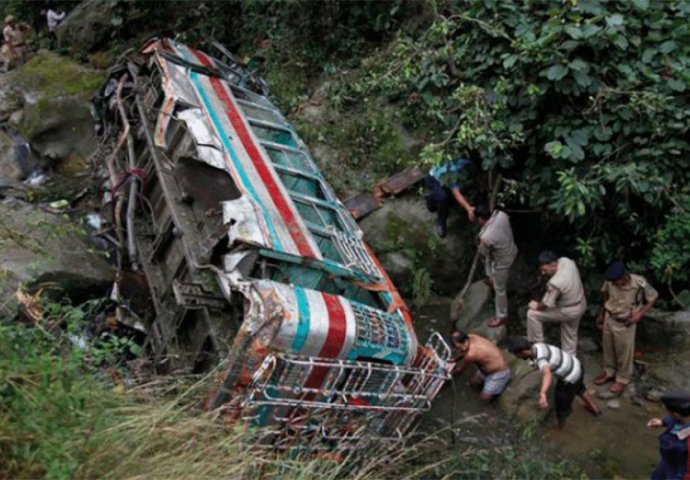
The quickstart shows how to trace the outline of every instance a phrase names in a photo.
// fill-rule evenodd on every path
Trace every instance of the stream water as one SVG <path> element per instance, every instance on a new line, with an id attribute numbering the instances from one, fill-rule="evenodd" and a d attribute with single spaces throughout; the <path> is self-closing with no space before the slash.
<path id="1" fill-rule="evenodd" d="M 477 398 L 477 394 L 466 384 L 472 372 L 467 372 L 446 385 L 436 399 L 431 409 L 423 416 L 422 425 L 427 431 L 443 431 L 443 438 L 447 438 L 449 448 L 459 444 L 468 444 L 487 449 L 510 445 L 527 437 L 543 446 L 538 453 L 545 460 L 550 459 L 557 463 L 562 457 L 577 463 L 591 478 L 608 478 L 619 477 L 631 479 L 648 478 L 658 460 L 657 436 L 661 431 L 647 429 L 646 424 L 650 418 L 664 415 L 663 407 L 657 403 L 639 400 L 636 405 L 626 393 L 607 406 L 608 400 L 596 399 L 605 412 L 601 416 L 595 417 L 581 407 L 579 399 L 575 399 L 574 412 L 563 430 L 557 430 L 555 417 L 551 413 L 542 424 L 519 423 L 517 418 L 511 418 L 496 404 L 484 405 Z M 427 306 L 417 311 L 414 316 L 420 338 L 425 339 L 432 328 L 446 334 L 449 328 L 448 303 Z M 590 380 L 599 372 L 600 353 L 581 356 L 587 373 L 586 384 L 593 395 L 597 388 L 604 391 L 607 387 L 594 387 Z M 536 391 L 534 398 L 535 413 L 538 409 Z M 455 424 L 453 436 L 449 428 Z"/>

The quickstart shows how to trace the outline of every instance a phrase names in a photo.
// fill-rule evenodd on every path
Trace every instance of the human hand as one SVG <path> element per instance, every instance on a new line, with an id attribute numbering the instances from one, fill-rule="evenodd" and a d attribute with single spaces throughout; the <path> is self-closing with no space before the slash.
<path id="1" fill-rule="evenodd" d="M 537 310 L 538 308 L 539 302 L 535 300 L 531 300 L 528 305 L 528 309 L 533 310 Z"/>
<path id="2" fill-rule="evenodd" d="M 596 319 L 596 325 L 597 329 L 602 330 L 603 328 L 604 323 L 604 319 L 603 315 L 599 315 Z"/>
<path id="3" fill-rule="evenodd" d="M 545 393 L 540 393 L 539 398 L 539 406 L 541 409 L 545 409 L 549 407 L 549 404 Z"/>
<path id="4" fill-rule="evenodd" d="M 475 207 L 469 207 L 467 211 L 468 219 L 470 222 L 474 222 L 476 218 L 474 213 Z"/>
<path id="5" fill-rule="evenodd" d="M 649 420 L 647 424 L 647 427 L 650 428 L 662 427 L 663 425 L 663 423 L 661 419 L 657 418 L 652 418 L 654 419 Z"/>
<path id="6" fill-rule="evenodd" d="M 640 322 L 642 320 L 644 313 L 640 310 L 634 311 L 629 321 L 632 324 Z"/>

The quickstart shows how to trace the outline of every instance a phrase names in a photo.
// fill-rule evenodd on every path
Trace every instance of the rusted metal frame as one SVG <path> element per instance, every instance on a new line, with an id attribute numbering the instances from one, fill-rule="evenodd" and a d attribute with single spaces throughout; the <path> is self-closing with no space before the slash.
<path id="1" fill-rule="evenodd" d="M 208 76 L 215 77 L 225 81 L 226 77 L 217 70 L 205 67 L 201 65 L 190 62 L 178 56 L 165 51 L 159 49 L 156 53 L 163 58 L 183 67 L 194 71 L 203 75 Z"/>
<path id="2" fill-rule="evenodd" d="M 125 242 L 125 238 L 122 229 L 120 217 L 121 205 L 121 196 L 114 190 L 118 186 L 119 180 L 118 175 L 115 169 L 115 165 L 117 157 L 129 134 L 129 123 L 122 125 L 122 130 L 115 146 L 106 161 L 106 163 L 109 174 L 111 193 L 115 202 L 114 214 L 115 230 L 118 242 L 117 254 L 117 260 L 118 276 L 123 266 L 123 251 Z M 118 109 L 121 109 L 121 94 L 126 76 L 126 74 L 120 77 L 116 91 L 116 101 L 118 105 Z"/>
<path id="3" fill-rule="evenodd" d="M 311 268 L 343 278 L 367 283 L 373 280 L 364 273 L 358 270 L 354 270 L 348 269 L 335 262 L 333 262 L 327 259 L 321 260 L 296 256 L 271 250 L 263 249 L 259 249 L 260 256 L 266 257 L 297 265 L 307 266 Z"/>
<path id="4" fill-rule="evenodd" d="M 378 281 L 384 280 L 375 264 L 371 259 L 362 245 L 362 241 L 348 233 L 336 230 L 331 233 L 334 242 L 343 253 L 350 258 L 354 258 L 356 265 L 364 270 L 370 277 L 374 278 Z"/>
<path id="5" fill-rule="evenodd" d="M 184 217 L 174 208 L 170 208 L 174 203 L 170 201 L 176 198 L 166 178 L 164 178 L 165 173 L 162 162 L 158 156 L 158 152 L 151 136 L 151 130 L 146 115 L 146 111 L 139 96 L 135 96 L 135 102 L 138 109 L 149 151 L 155 166 L 156 173 L 159 178 L 160 187 L 164 196 L 168 200 L 170 213 L 173 224 L 179 228 L 182 226 L 187 226 L 188 222 L 182 218 Z M 191 263 L 190 267 L 197 269 L 211 269 L 217 274 L 224 273 L 212 265 L 201 265 L 197 261 L 193 251 L 183 237 L 181 242 L 184 252 L 184 257 Z M 130 62 L 128 66 L 136 90 L 138 91 L 139 87 L 139 82 L 134 65 Z M 212 332 L 212 327 L 205 316 L 206 322 L 210 332 Z M 171 339 L 164 339 L 167 345 Z M 172 332 L 173 339 L 176 332 Z"/>
<path id="6" fill-rule="evenodd" d="M 348 269 L 354 268 L 362 272 L 377 282 L 382 280 L 377 270 L 363 248 L 351 246 L 348 242 L 343 240 L 343 237 L 351 238 L 353 242 L 358 240 L 347 233 L 333 228 L 326 228 L 312 223 L 305 220 L 308 230 L 313 233 L 331 238 L 342 257 L 352 261 L 343 266 Z"/>
<path id="7" fill-rule="evenodd" d="M 139 267 L 137 259 L 137 251 L 135 239 L 134 219 L 136 210 L 136 199 L 138 195 L 137 190 L 140 179 L 132 173 L 136 167 L 135 153 L 134 148 L 134 140 L 131 134 L 127 134 L 127 151 L 129 171 L 130 171 L 128 181 L 130 182 L 129 191 L 128 205 L 126 217 L 128 253 L 131 267 L 134 272 L 139 271 Z M 130 129 L 130 124 L 120 98 L 118 105 L 123 124 L 126 124 L 126 128 L 129 133 Z"/>

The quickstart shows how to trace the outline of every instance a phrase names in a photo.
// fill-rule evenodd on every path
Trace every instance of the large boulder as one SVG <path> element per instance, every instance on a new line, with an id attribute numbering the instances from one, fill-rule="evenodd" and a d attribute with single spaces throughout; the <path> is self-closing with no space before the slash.
<path id="1" fill-rule="evenodd" d="M 25 179 L 37 166 L 37 162 L 28 144 L 19 136 L 0 129 L 0 184 L 10 181 L 20 181 Z"/>
<path id="2" fill-rule="evenodd" d="M 507 330 L 505 325 L 497 328 L 488 327 L 486 320 L 495 314 L 492 288 L 481 281 L 477 281 L 470 286 L 463 298 L 458 294 L 453 301 L 450 308 L 450 319 L 455 322 L 456 328 L 467 333 L 476 333 L 488 339 L 497 344 L 506 337 Z"/>
<path id="3" fill-rule="evenodd" d="M 85 0 L 75 7 L 60 25 L 57 34 L 61 45 L 68 45 L 74 53 L 86 53 L 91 52 L 101 47 L 110 37 L 114 31 L 113 20 L 115 16 L 115 6 L 117 2 L 105 0 Z"/>
<path id="4" fill-rule="evenodd" d="M 502 411 L 509 416 L 515 418 L 524 423 L 534 420 L 541 422 L 546 418 L 549 410 L 543 410 L 538 407 L 539 390 L 541 383 L 541 374 L 525 360 L 522 360 L 506 352 L 504 355 L 507 359 L 512 373 L 512 377 L 506 389 L 499 398 L 498 402 Z M 548 398 L 552 398 L 550 393 Z"/>
<path id="5" fill-rule="evenodd" d="M 94 252 L 81 228 L 61 216 L 46 212 L 33 205 L 15 200 L 0 202 L 0 315 L 13 315 L 16 311 L 15 291 L 20 287 L 31 289 L 43 288 L 58 289 L 63 293 L 77 299 L 82 299 L 93 294 L 103 293 L 114 281 L 114 270 L 101 254 Z"/>
<path id="6" fill-rule="evenodd" d="M 687 349 L 690 345 L 690 310 L 683 310 L 675 312 L 663 312 L 651 311 L 638 325 L 638 341 L 646 345 L 654 347 Z"/>
<path id="7" fill-rule="evenodd" d="M 32 58 L 25 66 L 8 74 L 8 88 L 15 88 L 19 90 L 22 98 L 24 111 L 17 127 L 18 131 L 41 157 L 58 161 L 71 156 L 76 156 L 84 159 L 88 158 L 97 146 L 90 107 L 90 98 L 104 80 L 104 73 L 83 67 L 66 58 L 51 52 L 41 51 Z"/>
<path id="8" fill-rule="evenodd" d="M 377 253 L 392 279 L 398 286 L 404 288 L 412 283 L 414 270 L 424 268 L 430 275 L 433 290 L 442 294 L 455 294 L 463 285 L 474 253 L 473 228 L 464 216 L 452 211 L 448 225 L 448 235 L 443 239 L 437 237 L 435 231 L 435 215 L 427 211 L 424 199 L 419 195 L 409 194 L 401 197 L 386 199 L 381 208 L 371 213 L 360 222 L 365 238 Z"/>

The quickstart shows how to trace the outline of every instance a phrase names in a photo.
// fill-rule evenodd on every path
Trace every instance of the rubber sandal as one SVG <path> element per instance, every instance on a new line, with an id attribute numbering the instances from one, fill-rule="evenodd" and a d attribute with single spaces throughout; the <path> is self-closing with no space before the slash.
<path id="1" fill-rule="evenodd" d="M 615 380 L 615 376 L 609 376 L 604 372 L 603 372 L 594 379 L 593 382 L 597 386 L 606 384 Z"/>
<path id="2" fill-rule="evenodd" d="M 625 388 L 624 384 L 618 382 L 614 382 L 609 388 L 609 392 L 610 392 L 614 394 L 618 394 L 622 393 Z"/>
<path id="3" fill-rule="evenodd" d="M 508 318 L 500 318 L 494 317 L 490 319 L 489 319 L 487 323 L 487 326 L 491 328 L 497 328 L 504 325 L 508 322 Z"/>

